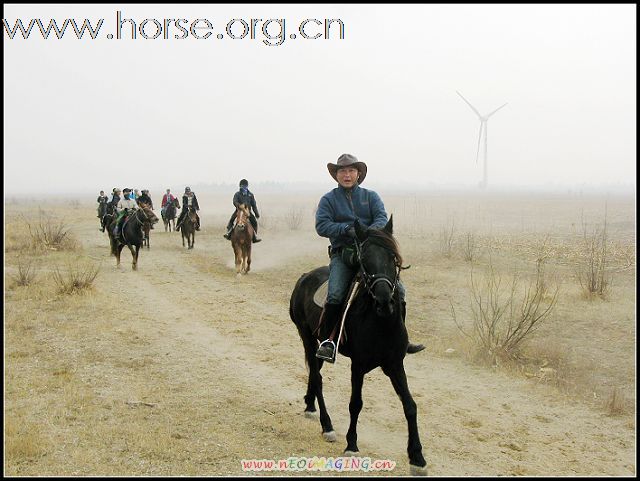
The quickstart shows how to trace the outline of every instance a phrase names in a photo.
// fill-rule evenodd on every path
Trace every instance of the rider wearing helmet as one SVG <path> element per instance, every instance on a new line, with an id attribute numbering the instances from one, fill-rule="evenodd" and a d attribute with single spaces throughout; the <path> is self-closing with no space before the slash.
<path id="1" fill-rule="evenodd" d="M 182 210 L 177 222 L 176 230 L 179 230 L 186 214 L 188 213 L 190 206 L 196 211 L 196 216 L 197 220 L 195 229 L 199 231 L 200 229 L 200 220 L 197 211 L 199 211 L 199 207 L 197 199 L 194 192 L 187 186 L 183 195 L 183 201 Z"/>
<path id="2" fill-rule="evenodd" d="M 249 219 L 254 231 L 252 242 L 256 243 L 262 241 L 257 236 L 258 225 L 257 224 L 257 220 L 260 216 L 256 204 L 254 196 L 248 189 L 248 182 L 246 179 L 242 179 L 239 184 L 239 191 L 234 194 L 233 201 L 233 205 L 237 208 L 242 204 L 249 206 Z M 236 211 L 234 211 L 230 218 L 227 228 L 227 232 L 223 236 L 230 241 L 234 222 L 236 215 Z"/>

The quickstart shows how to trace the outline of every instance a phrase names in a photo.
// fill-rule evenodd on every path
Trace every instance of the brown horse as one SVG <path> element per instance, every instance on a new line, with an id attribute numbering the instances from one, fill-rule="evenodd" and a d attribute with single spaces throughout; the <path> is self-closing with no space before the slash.
<path id="1" fill-rule="evenodd" d="M 197 215 L 195 210 L 189 206 L 188 211 L 183 220 L 180 226 L 182 236 L 182 240 L 183 248 L 185 245 L 185 238 L 187 239 L 188 249 L 192 249 L 194 247 L 195 237 L 195 227 L 197 224 Z"/>
<path id="2" fill-rule="evenodd" d="M 144 223 L 142 227 L 144 236 L 143 239 L 143 247 L 145 246 L 150 249 L 150 234 L 151 224 L 149 223 Z M 151 209 L 151 206 L 146 203 L 143 202 L 139 203 L 140 208 Z"/>
<path id="3" fill-rule="evenodd" d="M 235 261 L 236 271 L 238 275 L 248 273 L 250 269 L 252 240 L 254 234 L 254 230 L 249 220 L 249 206 L 242 204 L 236 209 L 236 223 L 231 235 L 231 241 L 235 256 Z"/>

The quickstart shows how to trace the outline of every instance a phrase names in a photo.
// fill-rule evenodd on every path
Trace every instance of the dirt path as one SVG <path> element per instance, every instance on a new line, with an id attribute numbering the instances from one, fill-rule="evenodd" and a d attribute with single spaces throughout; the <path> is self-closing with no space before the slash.
<path id="1" fill-rule="evenodd" d="M 231 248 L 218 232 L 198 232 L 194 251 L 183 250 L 179 234 L 163 233 L 161 224 L 153 231 L 151 249 L 141 252 L 138 272 L 131 272 L 129 253 L 123 250 L 121 270 L 115 268 L 115 259 L 107 257 L 106 239 L 94 226 L 78 226 L 78 233 L 88 255 L 105 260 L 100 277 L 100 288 L 105 295 L 143 306 L 143 315 L 129 324 L 130 333 L 145 339 L 159 375 L 150 382 L 167 416 L 175 415 L 189 403 L 205 404 L 219 424 L 210 428 L 225 432 L 225 441 L 214 448 L 215 467 L 209 474 L 241 475 L 240 459 L 282 459 L 292 456 L 339 456 L 346 443 L 344 437 L 348 426 L 349 360 L 343 357 L 323 370 L 326 397 L 339 441 L 330 446 L 321 439 L 319 422 L 302 417 L 306 378 L 302 345 L 288 314 L 288 297 L 300 273 L 316 266 L 303 252 L 298 258 L 288 252 L 288 269 L 280 268 L 268 246 L 270 239 L 254 247 L 254 271 L 239 279 L 231 267 Z M 439 358 L 428 350 L 405 359 L 409 385 L 417 403 L 420 434 L 431 475 L 635 475 L 635 426 L 626 419 L 607 417 L 544 386 L 470 366 L 457 359 Z M 406 451 L 407 431 L 401 405 L 386 377 L 378 370 L 366 376 L 363 394 L 364 406 L 359 423 L 359 444 L 363 456 L 397 461 L 396 474 L 408 474 Z M 173 403 L 167 392 L 176 392 L 179 386 L 181 403 Z M 175 464 L 172 474 L 181 474 L 180 463 Z M 122 290 L 123 282 L 136 288 Z"/>

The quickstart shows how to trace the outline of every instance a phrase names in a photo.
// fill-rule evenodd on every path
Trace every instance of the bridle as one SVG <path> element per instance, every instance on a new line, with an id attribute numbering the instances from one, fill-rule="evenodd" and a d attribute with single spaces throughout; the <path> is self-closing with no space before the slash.
<path id="1" fill-rule="evenodd" d="M 245 209 L 238 207 L 236 213 L 236 227 L 240 226 L 243 230 L 245 227 L 249 217 Z"/>
<path id="2" fill-rule="evenodd" d="M 393 279 L 385 274 L 380 273 L 374 274 L 369 274 L 366 269 L 362 261 L 362 253 L 369 239 L 367 238 L 361 243 L 356 240 L 355 244 L 362 277 L 364 285 L 370 295 L 375 299 L 375 294 L 374 289 L 377 284 L 382 282 L 388 284 L 391 290 L 391 298 L 398 287 L 400 271 L 408 269 L 411 266 L 402 267 L 397 260 L 397 258 L 394 254 L 395 266 L 396 266 L 395 275 Z"/>

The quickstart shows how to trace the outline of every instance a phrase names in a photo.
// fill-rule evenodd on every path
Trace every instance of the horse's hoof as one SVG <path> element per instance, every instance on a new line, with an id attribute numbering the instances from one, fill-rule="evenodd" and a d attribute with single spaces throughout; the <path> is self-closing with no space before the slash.
<path id="1" fill-rule="evenodd" d="M 311 419 L 315 419 L 314 420 L 318 418 L 318 415 L 316 411 L 304 411 L 304 414 L 305 418 Z"/>
<path id="2" fill-rule="evenodd" d="M 356 457 L 360 455 L 359 451 L 356 451 L 346 450 L 342 453 L 347 457 Z"/>
<path id="3" fill-rule="evenodd" d="M 332 431 L 328 432 L 323 432 L 323 437 L 325 441 L 330 442 L 335 442 L 337 439 L 335 431 Z"/>
<path id="4" fill-rule="evenodd" d="M 426 476 L 428 475 L 427 470 L 427 466 L 426 463 L 424 467 L 414 466 L 416 465 L 410 465 L 410 475 L 413 476 Z"/>

